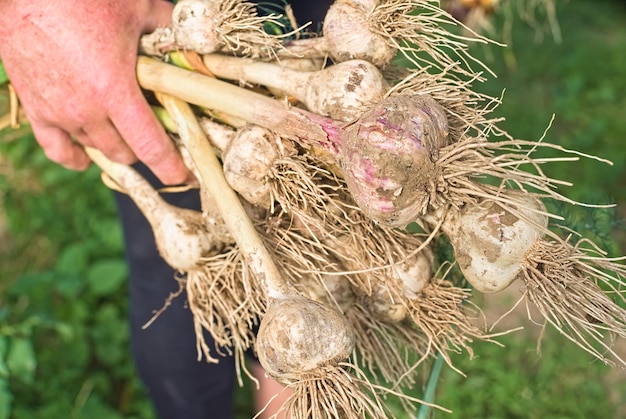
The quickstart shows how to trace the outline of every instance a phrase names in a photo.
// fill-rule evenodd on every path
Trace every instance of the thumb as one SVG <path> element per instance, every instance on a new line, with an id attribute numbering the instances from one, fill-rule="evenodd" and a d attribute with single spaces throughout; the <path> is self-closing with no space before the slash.
<path id="1" fill-rule="evenodd" d="M 168 26 L 172 23 L 172 12 L 174 7 L 173 3 L 166 0 L 152 0 L 150 10 L 144 24 L 143 31 L 145 33 L 153 32 L 156 28 Z"/>

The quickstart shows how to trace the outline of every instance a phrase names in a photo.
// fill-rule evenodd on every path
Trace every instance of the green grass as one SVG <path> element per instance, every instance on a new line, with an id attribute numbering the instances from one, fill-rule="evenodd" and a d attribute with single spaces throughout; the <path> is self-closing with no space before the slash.
<path id="1" fill-rule="evenodd" d="M 504 102 L 495 112 L 507 119 L 501 126 L 518 138 L 535 139 L 540 138 L 554 113 L 555 120 L 545 140 L 612 160 L 613 167 L 585 158 L 574 165 L 562 163 L 552 165 L 545 169 L 551 176 L 572 181 L 574 186 L 566 190 L 568 196 L 581 201 L 597 203 L 615 202 L 619 204 L 618 211 L 608 211 L 560 208 L 568 217 L 568 223 L 596 239 L 608 249 L 623 253 L 626 248 L 621 240 L 616 247 L 614 239 L 623 237 L 623 207 L 626 203 L 626 149 L 623 145 L 626 138 L 626 53 L 626 6 L 624 2 L 571 0 L 559 3 L 557 14 L 563 35 L 563 42 L 558 44 L 547 38 L 536 44 L 534 31 L 520 22 L 514 23 L 511 47 L 505 51 L 491 51 L 485 60 L 499 77 L 485 84 L 484 91 L 496 96 L 505 89 Z M 536 333 L 524 332 L 498 339 L 506 345 L 505 349 L 485 342 L 474 345 L 475 357 L 472 361 L 466 356 L 454 356 L 455 365 L 467 374 L 467 379 L 449 369 L 444 370 L 436 401 L 455 412 L 451 415 L 439 413 L 435 417 L 470 418 L 583 418 L 596 417 L 617 418 L 626 416 L 626 375 L 623 371 L 617 375 L 552 330 L 543 340 L 541 356 L 535 350 Z M 537 331 L 536 325 L 526 325 L 532 330 Z"/>
<path id="2" fill-rule="evenodd" d="M 570 192 L 573 197 L 584 199 L 604 199 L 606 195 L 618 202 L 626 201 L 626 190 L 621 187 L 626 169 L 626 148 L 620 146 L 626 136 L 626 120 L 623 116 L 626 105 L 626 79 L 623 74 L 626 66 L 626 32 L 626 7 L 622 1 L 592 0 L 558 1 L 557 11 L 563 36 L 563 42 L 558 44 L 548 38 L 539 43 L 533 41 L 534 31 L 518 23 L 514 26 L 512 46 L 505 51 L 492 52 L 494 58 L 487 62 L 499 77 L 485 85 L 485 92 L 497 95 L 506 88 L 504 102 L 495 113 L 507 118 L 502 126 L 518 138 L 538 139 L 547 126 L 551 116 L 555 114 L 555 120 L 545 140 L 610 159 L 614 162 L 614 166 L 607 166 L 588 160 L 583 160 L 573 168 L 568 169 L 565 164 L 555 166 L 554 173 L 574 181 L 575 185 Z M 507 54 L 512 54 L 517 62 L 514 66 L 507 65 Z"/>
<path id="3" fill-rule="evenodd" d="M 436 402 L 452 410 L 453 415 L 437 414 L 436 417 L 465 418 L 588 418 L 592 417 L 617 418 L 618 407 L 626 401 L 626 383 L 622 380 L 619 384 L 610 385 L 606 378 L 609 368 L 591 360 L 589 356 L 552 332 L 543 342 L 541 356 L 536 353 L 534 338 L 529 332 L 499 340 L 506 344 L 505 349 L 489 343 L 481 343 L 474 346 L 476 356 L 471 360 L 466 357 L 455 357 L 455 366 L 467 374 L 465 378 L 448 368 L 442 376 Z"/>
<path id="4" fill-rule="evenodd" d="M 152 418 L 151 408 L 135 376 L 129 356 L 125 280 L 121 233 L 109 191 L 101 184 L 95 168 L 85 173 L 69 172 L 47 161 L 31 136 L 8 142 L 16 134 L 6 131 L 0 134 L 0 204 L 5 217 L 0 236 L 0 418 Z M 558 45 L 548 38 L 536 44 L 533 29 L 515 21 L 511 49 L 490 51 L 485 61 L 500 76 L 480 88 L 497 96 L 506 87 L 504 102 L 496 112 L 507 120 L 501 125 L 518 138 L 539 139 L 553 114 L 556 118 L 545 140 L 611 159 L 613 167 L 586 159 L 574 165 L 555 164 L 546 169 L 550 175 L 574 181 L 567 195 L 588 202 L 620 202 L 617 213 L 568 208 L 569 222 L 600 238 L 613 251 L 618 251 L 613 239 L 622 239 L 620 220 L 626 206 L 626 149 L 623 145 L 626 134 L 626 7 L 622 1 L 594 0 L 560 0 L 558 14 L 564 41 Z M 483 343 L 474 344 L 475 358 L 462 354 L 453 356 L 454 364 L 466 374 L 466 378 L 444 366 L 435 401 L 455 412 L 451 415 L 435 412 L 437 418 L 618 418 L 626 402 L 626 378 L 608 369 L 553 331 L 544 338 L 541 357 L 535 351 L 536 326 L 499 339 L 506 347 Z M 240 419 L 250 418 L 249 386 L 238 394 L 237 412 Z M 6 108 L 6 97 L 0 95 L 0 115 Z M 423 388 L 410 391 L 421 398 Z"/>

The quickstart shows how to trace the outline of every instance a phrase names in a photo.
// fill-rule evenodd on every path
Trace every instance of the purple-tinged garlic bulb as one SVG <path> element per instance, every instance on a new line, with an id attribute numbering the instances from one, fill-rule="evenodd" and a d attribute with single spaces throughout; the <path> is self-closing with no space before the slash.
<path id="1" fill-rule="evenodd" d="M 353 198 L 363 211 L 372 219 L 396 227 L 404 227 L 415 220 L 425 208 L 434 185 L 433 179 L 437 176 L 435 163 L 440 148 L 448 144 L 448 126 L 445 111 L 438 103 L 428 96 L 423 95 L 391 96 L 363 115 L 359 122 L 348 129 L 343 141 L 340 152 L 340 161 L 344 176 Z"/>

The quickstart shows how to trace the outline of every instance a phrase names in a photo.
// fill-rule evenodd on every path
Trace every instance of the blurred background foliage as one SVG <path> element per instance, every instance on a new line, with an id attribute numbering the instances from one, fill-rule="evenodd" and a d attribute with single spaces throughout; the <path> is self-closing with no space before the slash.
<path id="1" fill-rule="evenodd" d="M 0 418 L 150 418 L 154 415 L 134 372 L 129 352 L 126 291 L 127 270 L 123 255 L 122 237 L 110 192 L 101 183 L 95 167 L 83 173 L 70 172 L 47 161 L 26 127 L 0 132 Z M 557 0 L 557 15 L 563 40 L 557 43 L 549 33 L 515 19 L 507 48 L 477 48 L 475 52 L 499 75 L 478 88 L 497 97 L 505 89 L 504 103 L 495 112 L 506 120 L 500 125 L 517 138 L 534 139 L 541 137 L 554 114 L 555 118 L 545 140 L 614 161 L 612 166 L 586 159 L 576 163 L 555 163 L 546 168 L 549 175 L 575 183 L 566 192 L 571 197 L 586 202 L 619 204 L 614 210 L 594 210 L 567 207 L 557 209 L 568 216 L 568 222 L 592 236 L 613 253 L 625 254 L 626 244 L 623 221 L 626 216 L 626 147 L 622 146 L 626 138 L 626 3 L 620 0 Z M 445 366 L 435 401 L 455 413 L 434 413 L 436 417 L 469 418 L 626 418 L 626 373 L 603 366 L 553 331 L 547 330 L 538 355 L 535 345 L 540 328 L 524 320 L 526 311 L 509 316 L 509 325 L 526 325 L 526 330 L 499 338 L 505 347 L 476 343 L 471 361 L 466 354 L 454 355 L 453 361 L 466 377 Z M 476 298 L 491 317 L 507 312 L 520 295 L 513 290 L 503 295 Z M 237 417 L 250 417 L 249 384 L 238 394 Z M 9 109 L 5 89 L 0 94 L 0 116 Z M 495 16 L 494 27 L 508 23 Z M 423 389 L 413 390 L 419 398 Z M 626 355 L 623 341 L 620 354 Z"/>

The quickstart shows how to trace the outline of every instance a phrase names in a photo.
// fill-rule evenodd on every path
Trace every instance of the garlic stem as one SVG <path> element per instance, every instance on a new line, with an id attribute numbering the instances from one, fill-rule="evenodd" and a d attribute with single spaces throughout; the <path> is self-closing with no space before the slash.
<path id="1" fill-rule="evenodd" d="M 317 72 L 306 72 L 293 70 L 279 65 L 255 60 L 247 58 L 242 58 L 217 54 L 207 54 L 202 57 L 204 63 L 215 76 L 231 80 L 241 80 L 287 91 L 298 99 L 303 100 L 306 95 L 306 86 L 309 82 L 311 75 Z"/>
<path id="2" fill-rule="evenodd" d="M 281 103 L 273 99 L 228 83 L 170 65 L 147 57 L 139 57 L 137 67 L 137 76 L 140 84 L 143 88 L 173 96 L 188 103 L 225 112 L 230 115 L 264 127 L 284 135 L 292 135 L 310 142 L 329 143 L 328 134 L 322 129 L 321 124 L 312 121 L 309 114 L 299 110 L 289 109 Z M 335 122 L 329 119 L 327 123 Z"/>
<path id="3" fill-rule="evenodd" d="M 349 60 L 316 71 L 304 71 L 287 68 L 281 65 L 219 54 L 203 55 L 203 62 L 212 73 L 221 78 L 232 80 L 241 80 L 280 90 L 286 92 L 300 101 L 312 112 L 340 121 L 351 122 L 357 119 L 364 113 L 382 100 L 389 87 L 380 70 L 368 61 L 360 60 Z"/>
<path id="4" fill-rule="evenodd" d="M 215 202 L 216 206 L 235 241 L 240 248 L 251 268 L 264 286 L 266 293 L 269 298 L 279 299 L 295 292 L 285 281 L 267 249 L 257 233 L 238 197 L 226 181 L 220 164 L 210 144 L 200 126 L 190 106 L 182 100 L 163 94 L 156 94 L 159 99 L 177 125 L 182 144 L 189 152 L 200 176 L 203 185 Z"/>

